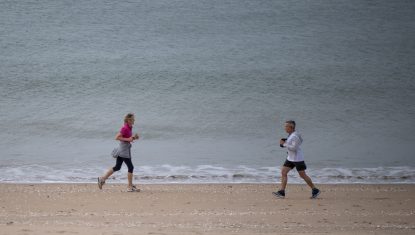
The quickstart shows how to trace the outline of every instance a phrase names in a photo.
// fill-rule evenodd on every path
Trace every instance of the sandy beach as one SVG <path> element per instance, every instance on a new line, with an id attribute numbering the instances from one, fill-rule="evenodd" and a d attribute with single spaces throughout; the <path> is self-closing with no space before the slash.
<path id="1" fill-rule="evenodd" d="M 415 185 L 320 185 L 322 193 L 318 199 L 309 199 L 310 190 L 304 185 L 289 185 L 286 199 L 277 199 L 271 193 L 277 186 L 269 184 L 215 184 L 183 185 L 174 184 L 166 185 L 141 185 L 142 193 L 125 193 L 125 185 L 115 184 L 108 184 L 100 191 L 95 184 L 0 184 L 0 234 L 159 234 L 314 234 L 415 234 Z"/>

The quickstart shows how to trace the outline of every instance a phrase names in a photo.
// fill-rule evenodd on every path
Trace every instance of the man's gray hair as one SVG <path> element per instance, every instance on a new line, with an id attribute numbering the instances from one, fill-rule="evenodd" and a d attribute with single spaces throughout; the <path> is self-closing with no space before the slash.
<path id="1" fill-rule="evenodd" d="M 296 124 L 294 120 L 287 120 L 285 123 L 292 125 L 292 126 L 295 130 Z"/>

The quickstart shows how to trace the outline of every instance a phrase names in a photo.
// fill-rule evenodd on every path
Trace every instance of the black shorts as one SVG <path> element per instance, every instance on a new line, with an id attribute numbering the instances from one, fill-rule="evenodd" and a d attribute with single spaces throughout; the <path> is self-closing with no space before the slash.
<path id="1" fill-rule="evenodd" d="M 306 165 L 304 161 L 296 162 L 292 162 L 288 160 L 286 160 L 283 166 L 288 167 L 292 169 L 293 169 L 295 166 L 297 171 L 303 171 L 307 169 Z"/>

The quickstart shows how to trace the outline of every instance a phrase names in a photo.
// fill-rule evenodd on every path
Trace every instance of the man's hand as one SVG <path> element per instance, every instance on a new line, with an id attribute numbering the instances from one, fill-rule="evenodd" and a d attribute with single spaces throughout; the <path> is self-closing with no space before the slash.
<path id="1" fill-rule="evenodd" d="M 286 138 L 282 138 L 281 140 L 280 138 L 280 145 L 281 149 L 283 147 L 285 146 L 283 146 L 287 139 Z"/>

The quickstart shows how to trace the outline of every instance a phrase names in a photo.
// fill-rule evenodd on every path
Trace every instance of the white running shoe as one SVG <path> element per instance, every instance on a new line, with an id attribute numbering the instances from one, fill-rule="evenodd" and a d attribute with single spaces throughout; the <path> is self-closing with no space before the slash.
<path id="1" fill-rule="evenodd" d="M 127 190 L 127 192 L 140 192 L 140 189 L 136 188 L 136 187 L 134 184 L 130 189 L 130 186 Z"/>
<path id="2" fill-rule="evenodd" d="M 105 183 L 105 180 L 101 180 L 103 179 L 100 177 L 98 177 L 98 185 L 99 189 L 102 189 L 102 187 Z"/>

